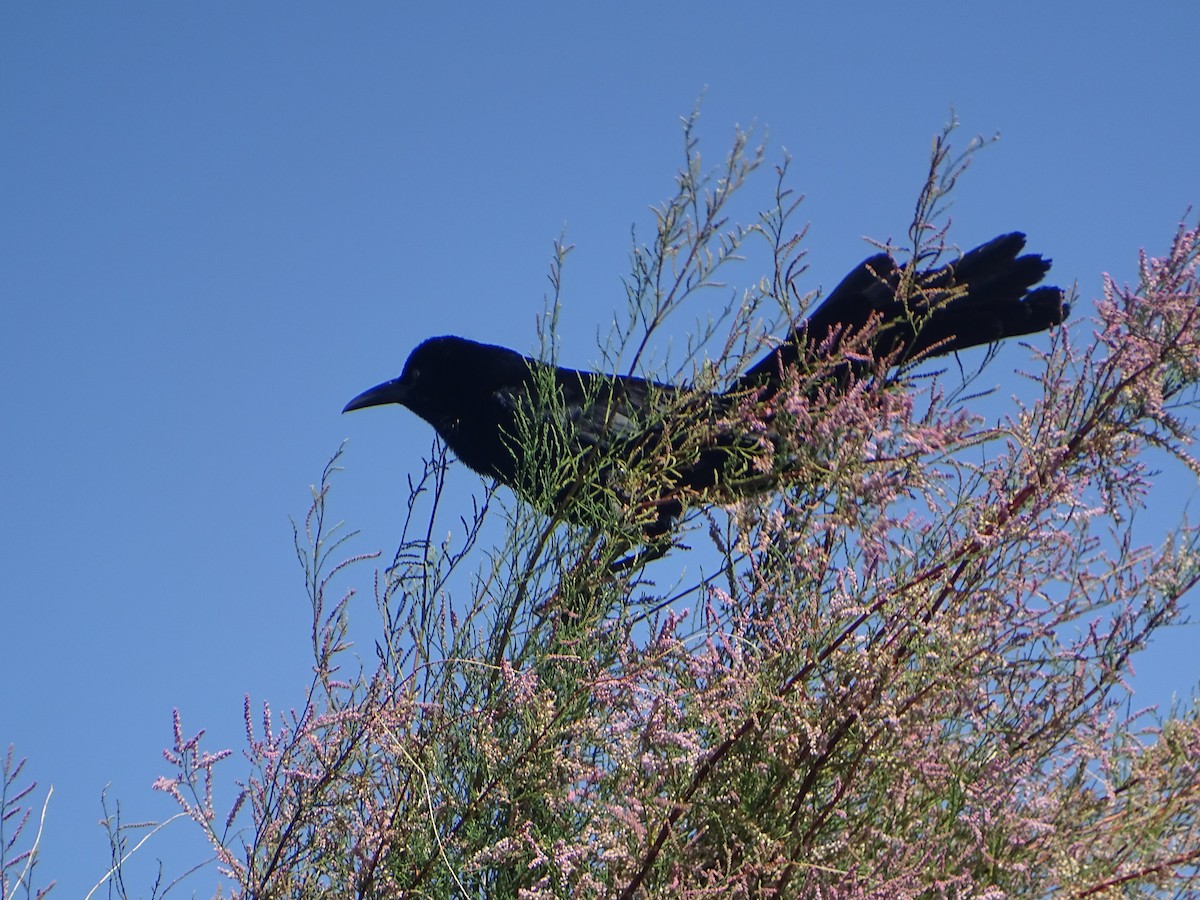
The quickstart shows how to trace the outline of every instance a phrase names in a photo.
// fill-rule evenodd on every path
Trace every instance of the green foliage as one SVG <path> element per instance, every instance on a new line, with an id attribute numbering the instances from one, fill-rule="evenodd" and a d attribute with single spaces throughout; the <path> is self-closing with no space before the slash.
<path id="1" fill-rule="evenodd" d="M 1034 358 L 1037 399 L 994 426 L 978 421 L 952 378 L 869 377 L 821 392 L 836 359 L 799 372 L 774 411 L 788 426 L 767 453 L 771 491 L 690 496 L 678 551 L 652 565 L 610 566 L 634 542 L 663 469 L 703 447 L 707 426 L 683 389 L 661 419 L 637 424 L 657 437 L 621 460 L 571 455 L 570 417 L 548 378 L 516 437 L 529 452 L 529 483 L 549 486 L 534 504 L 507 508 L 488 490 L 469 514 L 445 508 L 446 453 L 438 447 L 413 485 L 397 556 L 375 575 L 376 661 L 358 674 L 345 672 L 354 587 L 330 603 L 334 586 L 363 576 L 363 558 L 340 559 L 342 535 L 325 525 L 332 462 L 297 539 L 314 616 L 315 677 L 304 712 L 284 723 L 247 724 L 254 772 L 244 785 L 243 831 L 222 830 L 201 785 L 217 761 L 176 732 L 179 773 L 161 783 L 206 830 L 237 896 L 699 897 L 1106 896 L 1195 891 L 1200 850 L 1200 709 L 1184 707 L 1158 723 L 1127 713 L 1129 661 L 1155 631 L 1178 619 L 1181 599 L 1200 577 L 1197 530 L 1184 524 L 1159 549 L 1134 547 L 1128 523 L 1145 498 L 1144 451 L 1168 451 L 1187 462 L 1200 352 L 1195 230 L 1181 229 L 1167 258 L 1146 261 L 1137 289 L 1111 288 L 1100 305 L 1101 341 L 1078 352 L 1062 328 Z M 765 310 L 790 320 L 806 300 L 786 164 L 779 166 L 772 202 L 745 227 L 729 223 L 730 204 L 764 160 L 740 132 L 725 163 L 710 176 L 699 163 L 692 117 L 685 125 L 685 160 L 674 197 L 657 209 L 654 238 L 635 245 L 626 290 L 630 311 L 602 348 L 612 369 L 707 388 L 723 383 L 761 351 Z M 762 254 L 765 272 L 727 304 L 724 317 L 698 329 L 673 369 L 652 355 L 658 335 L 694 300 L 732 291 L 717 279 Z M 937 141 L 910 235 L 914 259 L 935 260 L 947 239 L 935 216 L 974 151 L 953 159 L 945 134 Z M 583 514 L 563 515 L 571 488 L 616 470 Z M 543 336 L 549 356 L 567 248 L 558 246 Z M 762 473 L 764 447 L 747 448 L 746 478 Z"/>

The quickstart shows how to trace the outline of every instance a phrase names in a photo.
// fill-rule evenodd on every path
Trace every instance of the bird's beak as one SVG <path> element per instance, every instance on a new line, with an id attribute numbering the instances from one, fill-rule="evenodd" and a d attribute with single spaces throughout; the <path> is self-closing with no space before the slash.
<path id="1" fill-rule="evenodd" d="M 408 393 L 406 386 L 397 378 L 371 388 L 354 397 L 343 409 L 343 413 L 363 408 L 393 403 L 404 404 Z"/>

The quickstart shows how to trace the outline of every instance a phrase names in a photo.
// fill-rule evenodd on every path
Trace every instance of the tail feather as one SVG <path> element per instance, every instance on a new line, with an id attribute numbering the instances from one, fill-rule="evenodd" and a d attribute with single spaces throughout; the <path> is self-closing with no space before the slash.
<path id="1" fill-rule="evenodd" d="M 1059 287 L 1035 287 L 1050 269 L 1051 261 L 1035 254 L 1019 255 L 1025 246 L 1025 234 L 1013 231 L 975 248 L 950 264 L 916 275 L 914 289 L 901 296 L 901 284 L 906 272 L 887 254 L 873 255 L 849 273 L 807 319 L 781 344 L 737 379 L 733 391 L 777 382 L 784 369 L 801 361 L 832 336 L 839 345 L 870 325 L 877 326 L 869 339 L 870 354 L 877 362 L 892 359 L 903 361 L 926 355 L 942 355 L 1012 337 L 1040 332 L 1061 323 L 1070 311 Z"/>

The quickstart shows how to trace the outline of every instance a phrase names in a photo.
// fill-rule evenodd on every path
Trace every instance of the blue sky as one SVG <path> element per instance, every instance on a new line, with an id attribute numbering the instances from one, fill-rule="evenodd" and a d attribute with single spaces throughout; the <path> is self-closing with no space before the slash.
<path id="1" fill-rule="evenodd" d="M 362 532 L 354 548 L 392 550 L 405 477 L 430 445 L 429 427 L 396 409 L 342 418 L 340 408 L 357 391 L 396 374 L 411 347 L 429 334 L 456 333 L 525 350 L 534 348 L 553 240 L 564 232 L 576 248 L 568 261 L 561 361 L 582 366 L 598 358 L 594 335 L 621 310 L 631 224 L 649 228 L 648 207 L 669 195 L 680 156 L 680 120 L 702 93 L 701 153 L 716 164 L 738 123 L 768 132 L 770 154 L 791 153 L 793 186 L 805 195 L 811 287 L 830 286 L 869 251 L 860 238 L 903 234 L 935 134 L 956 109 L 961 138 L 1000 131 L 1002 140 L 979 156 L 957 194 L 951 237 L 966 247 L 1016 228 L 1053 261 L 1056 281 L 1079 282 L 1084 320 L 1106 272 L 1131 280 L 1139 247 L 1162 252 L 1181 217 L 1200 197 L 1194 79 L 1200 5 L 1089 3 L 684 4 L 294 4 L 8 3 L 0 7 L 0 377 L 4 425 L 0 469 L 6 509 L 0 546 L 0 751 L 12 741 L 32 777 L 55 790 L 44 835 L 43 876 L 59 878 L 59 896 L 81 896 L 107 868 L 98 797 L 107 784 L 129 820 L 163 819 L 175 811 L 169 798 L 149 792 L 178 706 L 187 732 L 206 726 L 211 747 L 242 747 L 241 697 L 299 704 L 308 675 L 308 613 L 287 516 L 304 514 L 310 486 L 342 439 L 352 437 L 335 494 L 335 514 Z M 1139 664 L 1138 695 L 1159 703 L 1197 684 L 1196 630 L 1188 627 L 1159 639 Z M 165 831 L 156 848 L 174 873 L 205 850 L 185 825 Z M 1191 499 L 1195 482 L 1169 469 L 1161 496 Z M 1148 535 L 1172 522 L 1179 508 L 1143 516 Z M 1015 349 L 994 367 L 1018 368 L 1024 357 Z M 199 896 L 212 892 L 207 874 L 188 883 Z M 749 190 L 767 202 L 769 175 Z"/>

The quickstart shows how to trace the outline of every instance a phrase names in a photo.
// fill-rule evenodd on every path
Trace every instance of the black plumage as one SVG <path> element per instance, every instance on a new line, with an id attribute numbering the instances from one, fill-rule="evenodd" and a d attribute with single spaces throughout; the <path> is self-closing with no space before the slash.
<path id="1" fill-rule="evenodd" d="M 1025 235 L 1015 232 L 998 237 L 940 268 L 913 273 L 881 252 L 858 265 L 786 339 L 720 393 L 702 392 L 641 379 L 551 366 L 508 349 L 452 336 L 430 338 L 413 350 L 400 376 L 354 397 L 343 411 L 390 403 L 402 404 L 430 423 L 461 461 L 483 476 L 494 477 L 546 512 L 560 512 L 571 520 L 613 527 L 613 505 L 622 507 L 630 529 L 641 540 L 660 543 L 690 501 L 726 498 L 770 486 L 771 478 L 753 458 L 762 454 L 762 437 L 729 418 L 748 397 L 771 418 L 771 404 L 790 368 L 822 366 L 821 386 L 834 386 L 877 369 L 1042 331 L 1062 322 L 1069 312 L 1059 287 L 1036 287 L 1051 265 L 1039 255 L 1021 255 Z"/>

